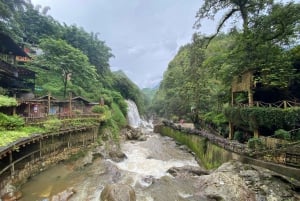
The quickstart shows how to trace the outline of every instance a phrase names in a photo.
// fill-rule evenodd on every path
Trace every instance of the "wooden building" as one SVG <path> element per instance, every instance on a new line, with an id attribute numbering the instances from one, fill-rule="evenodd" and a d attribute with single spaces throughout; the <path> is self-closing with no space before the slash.
<path id="1" fill-rule="evenodd" d="M 9 96 L 13 96 L 17 98 L 25 96 L 23 95 L 34 91 L 35 83 L 35 72 L 25 68 L 17 65 L 16 58 L 17 56 L 30 58 L 9 36 L 8 36 L 0 32 L 0 87 L 6 90 Z"/>

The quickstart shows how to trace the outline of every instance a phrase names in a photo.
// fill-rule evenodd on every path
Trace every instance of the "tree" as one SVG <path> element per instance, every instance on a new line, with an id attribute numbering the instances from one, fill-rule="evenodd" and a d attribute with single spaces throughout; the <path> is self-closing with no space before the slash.
<path id="1" fill-rule="evenodd" d="M 21 28 L 23 34 L 22 35 L 24 42 L 31 44 L 36 45 L 38 44 L 40 39 L 43 38 L 48 37 L 52 37 L 61 38 L 62 26 L 50 16 L 45 15 L 41 13 L 40 13 L 39 9 L 35 7 L 31 4 L 27 5 L 27 9 L 24 11 L 19 12 L 19 17 L 18 22 L 20 25 L 20 30 Z"/>
<path id="2" fill-rule="evenodd" d="M 66 42 L 60 39 L 57 40 L 48 38 L 41 40 L 40 45 L 43 51 L 42 55 L 37 57 L 31 64 L 39 73 L 37 85 L 42 85 L 48 90 L 61 95 L 66 96 L 67 84 L 69 83 L 70 90 L 77 95 L 88 95 L 85 93 L 92 93 L 99 85 L 97 81 L 97 76 L 95 67 L 90 64 L 86 55 L 85 55 L 79 50 L 73 47 Z M 59 87 L 59 90 L 54 86 L 63 85 L 63 87 Z M 42 67 L 44 70 L 37 69 Z M 48 87 L 53 85 L 54 87 Z"/>
<path id="3" fill-rule="evenodd" d="M 106 45 L 104 41 L 99 40 L 98 35 L 97 33 L 88 33 L 82 28 L 80 28 L 74 25 L 68 26 L 65 25 L 62 38 L 74 47 L 79 49 L 88 56 L 90 63 L 95 66 L 99 75 L 104 76 L 108 74 L 110 72 L 109 67 L 109 59 L 114 56 L 113 55 L 110 48 Z"/>
<path id="4" fill-rule="evenodd" d="M 0 28 L 1 32 L 8 34 L 19 41 L 22 39 L 18 37 L 21 33 L 18 22 L 18 11 L 24 11 L 24 10 L 27 5 L 26 1 L 24 0 L 0 0 Z"/>
<path id="5" fill-rule="evenodd" d="M 205 0 L 203 5 L 198 11 L 196 15 L 197 19 L 194 26 L 199 29 L 201 27 L 201 23 L 204 18 L 214 19 L 214 18 L 218 12 L 226 12 L 222 17 L 220 22 L 217 26 L 217 30 L 215 34 L 210 37 L 208 43 L 219 33 L 227 21 L 235 16 L 237 17 L 241 17 L 243 21 L 243 31 L 247 33 L 248 29 L 249 23 L 250 18 L 259 14 L 260 13 L 264 12 L 267 8 L 273 4 L 273 0 L 258 0 L 260 1 L 254 0 Z"/>

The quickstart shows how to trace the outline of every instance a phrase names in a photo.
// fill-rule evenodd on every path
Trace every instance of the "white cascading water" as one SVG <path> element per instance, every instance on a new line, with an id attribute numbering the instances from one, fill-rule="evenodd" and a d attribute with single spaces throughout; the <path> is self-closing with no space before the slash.
<path id="1" fill-rule="evenodd" d="M 132 186 L 134 186 L 138 183 L 143 186 L 151 185 L 151 183 L 144 183 L 143 180 L 148 177 L 152 177 L 157 179 L 167 175 L 167 170 L 172 167 L 180 167 L 186 165 L 194 166 L 198 166 L 198 165 L 193 156 L 188 153 L 178 149 L 174 149 L 176 143 L 168 138 L 163 138 L 158 135 L 153 133 L 152 129 L 153 127 L 151 121 L 150 123 L 140 118 L 138 110 L 136 104 L 132 101 L 128 99 L 128 122 L 130 126 L 141 129 L 143 133 L 149 137 L 147 141 L 133 143 L 129 141 L 124 142 L 122 145 L 122 151 L 127 155 L 127 159 L 119 163 L 115 163 L 119 169 L 134 173 Z"/>
<path id="2" fill-rule="evenodd" d="M 127 117 L 128 123 L 131 127 L 135 128 L 139 127 L 141 123 L 141 119 L 136 105 L 132 100 L 126 100 L 126 101 L 128 105 L 128 110 Z"/>

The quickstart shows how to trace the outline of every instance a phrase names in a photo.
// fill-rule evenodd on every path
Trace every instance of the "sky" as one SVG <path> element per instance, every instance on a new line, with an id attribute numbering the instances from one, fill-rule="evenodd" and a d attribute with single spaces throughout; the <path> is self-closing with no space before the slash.
<path id="1" fill-rule="evenodd" d="M 65 23 L 68 25 L 76 24 L 77 26 L 82 27 L 88 32 L 100 33 L 99 38 L 104 41 L 111 49 L 115 57 L 110 60 L 110 66 L 112 71 L 121 70 L 136 84 L 141 88 L 152 87 L 158 84 L 162 79 L 164 71 L 167 69 L 168 64 L 175 56 L 180 46 L 187 44 L 191 41 L 192 34 L 197 31 L 193 27 L 195 20 L 196 13 L 202 4 L 202 0 L 32 0 L 33 5 L 50 6 L 51 10 L 47 13 L 61 23 Z M 210 22 L 205 22 L 202 27 L 201 33 L 213 33 L 216 27 Z"/>

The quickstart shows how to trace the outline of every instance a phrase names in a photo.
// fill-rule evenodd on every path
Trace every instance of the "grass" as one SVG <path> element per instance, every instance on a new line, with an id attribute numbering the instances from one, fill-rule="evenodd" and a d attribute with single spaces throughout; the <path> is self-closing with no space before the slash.
<path id="1" fill-rule="evenodd" d="M 44 133 L 45 131 L 45 129 L 39 127 L 35 127 L 29 126 L 31 127 L 23 127 L 17 130 L 9 131 L 0 131 L 0 146 L 5 146 L 12 142 L 13 142 L 21 138 L 31 136 L 29 135 L 40 133 Z"/>

